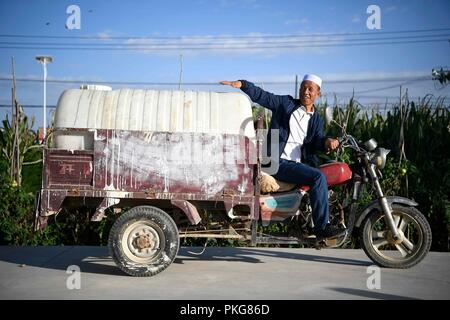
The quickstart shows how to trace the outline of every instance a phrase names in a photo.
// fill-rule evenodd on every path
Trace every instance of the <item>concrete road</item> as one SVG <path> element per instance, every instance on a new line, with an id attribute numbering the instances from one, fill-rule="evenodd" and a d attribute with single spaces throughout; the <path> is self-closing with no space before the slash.
<path id="1" fill-rule="evenodd" d="M 380 269 L 379 283 L 376 278 L 377 272 L 372 270 L 372 263 L 361 250 L 328 249 L 319 251 L 312 249 L 263 248 L 224 248 L 210 247 L 200 256 L 191 253 L 199 253 L 202 248 L 181 248 L 175 262 L 162 273 L 150 278 L 135 278 L 124 274 L 115 265 L 109 255 L 106 247 L 71 246 L 49 247 L 22 247 L 0 246 L 0 299 L 101 299 L 212 300 L 253 300 L 354 299 L 450 299 L 450 253 L 431 253 L 418 265 L 408 270 Z M 66 272 L 69 265 L 77 265 L 81 270 L 79 281 Z M 79 283 L 81 289 L 75 289 Z"/>

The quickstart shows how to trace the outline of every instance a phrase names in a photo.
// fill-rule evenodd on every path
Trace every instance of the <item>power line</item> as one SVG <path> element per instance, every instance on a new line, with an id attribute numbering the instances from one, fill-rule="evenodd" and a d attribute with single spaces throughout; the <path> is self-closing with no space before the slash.
<path id="1" fill-rule="evenodd" d="M 329 47 L 363 46 L 395 44 L 395 45 L 402 44 L 421 43 L 444 42 L 450 41 L 447 37 L 442 39 L 423 40 L 375 42 L 365 43 L 352 43 L 314 44 L 314 42 L 303 45 L 285 45 L 263 46 L 248 46 L 248 44 L 237 46 L 213 46 L 203 47 L 190 45 L 190 46 L 163 47 L 147 46 L 143 45 L 134 47 L 127 47 L 121 46 L 108 48 L 102 47 L 73 47 L 65 46 L 67 47 L 33 46 L 28 45 L 24 46 L 0 46 L 1 49 L 20 49 L 33 50 L 37 49 L 44 50 L 83 50 L 106 51 L 160 51 L 183 50 L 243 50 L 248 51 L 264 49 L 289 49 L 306 48 Z"/>
<path id="2" fill-rule="evenodd" d="M 22 108 L 39 109 L 42 109 L 42 105 L 21 105 Z M 9 105 L 0 105 L 0 108 L 11 108 L 11 106 Z M 55 109 L 56 107 L 56 105 L 50 105 L 46 107 L 50 109 Z"/>
<path id="3" fill-rule="evenodd" d="M 342 39 L 337 38 L 335 39 L 318 40 L 314 39 L 300 40 L 293 39 L 289 41 L 282 41 L 266 40 L 263 42 L 259 41 L 247 42 L 240 42 L 236 40 L 231 40 L 235 42 L 218 42 L 213 39 L 208 42 L 200 42 L 185 44 L 184 45 L 194 46 L 209 45 L 229 45 L 270 44 L 278 45 L 283 44 L 312 43 L 319 44 L 333 42 L 348 42 L 357 41 L 402 40 L 423 38 L 446 37 L 450 37 L 450 34 L 434 34 L 430 35 L 418 35 L 408 36 L 390 37 L 368 38 Z M 40 45 L 47 46 L 45 45 L 56 46 L 97 46 L 101 47 L 118 46 L 132 47 L 139 46 L 137 47 L 150 46 L 171 46 L 175 45 L 178 46 L 183 45 L 183 43 L 177 42 L 132 43 L 86 43 L 88 42 L 80 43 L 48 42 L 32 42 L 0 41 L 0 45 Z"/>
<path id="4" fill-rule="evenodd" d="M 371 95 L 360 95 L 356 93 L 355 94 L 351 94 L 342 92 L 336 92 L 335 95 L 339 97 L 354 97 L 358 99 L 388 99 L 390 100 L 395 99 L 399 100 L 399 96 L 391 96 Z M 444 99 L 444 101 L 447 97 L 446 96 L 442 97 L 437 96 L 432 98 L 429 100 L 436 101 L 440 100 Z M 408 99 L 410 100 L 423 99 L 423 97 L 417 96 L 409 96 Z"/>
<path id="5" fill-rule="evenodd" d="M 77 80 L 55 79 L 47 79 L 47 82 L 52 83 L 68 83 L 79 84 L 83 83 L 98 84 L 127 85 L 167 85 L 169 86 L 178 85 L 178 82 L 149 82 L 141 81 L 143 82 L 135 81 L 112 81 L 104 80 L 106 81 L 90 80 Z M 335 83 L 364 83 L 379 82 L 408 81 L 404 83 L 408 83 L 418 81 L 431 80 L 433 79 L 429 76 L 424 76 L 420 77 L 398 77 L 370 78 L 348 79 L 343 79 L 325 80 L 323 81 L 328 84 Z M 190 85 L 207 86 L 211 85 L 220 86 L 219 82 L 184 82 L 183 85 Z M 263 82 L 267 85 L 288 85 L 292 84 L 292 81 L 260 81 L 254 80 L 254 82 Z M 18 77 L 15 81 L 22 82 L 42 82 L 41 79 L 24 78 Z M 0 77 L 0 81 L 11 81 L 11 77 Z"/>
<path id="6" fill-rule="evenodd" d="M 426 80 L 430 80 L 428 79 L 424 79 L 420 80 L 412 80 L 404 82 L 399 84 L 373 89 L 364 90 L 360 91 L 355 91 L 355 94 L 367 93 L 372 92 L 382 91 L 395 88 L 409 84 L 413 82 Z"/>
<path id="7" fill-rule="evenodd" d="M 381 87 L 380 88 L 370 89 L 360 91 L 346 92 L 339 92 L 340 95 L 344 94 L 353 96 L 354 95 L 359 95 L 362 93 L 368 93 L 372 92 L 383 91 L 395 88 L 416 82 L 419 82 L 428 80 L 432 80 L 432 78 L 428 77 L 419 77 L 421 78 L 411 79 L 402 83 L 398 83 L 394 85 Z M 323 93 L 322 96 L 325 96 L 335 94 L 333 93 Z M 380 82 L 387 82 L 384 80 L 380 80 L 382 81 L 377 81 Z M 353 81 L 356 82 L 363 82 L 361 81 Z"/>
<path id="8" fill-rule="evenodd" d="M 74 36 L 52 35 L 37 35 L 15 34 L 0 34 L 0 37 L 17 38 L 38 38 L 61 39 L 98 39 L 100 40 L 117 39 L 127 40 L 132 39 L 185 39 L 195 39 L 208 37 L 221 38 L 226 39 L 231 37 L 236 38 L 250 39 L 253 38 L 277 38 L 296 37 L 294 38 L 309 37 L 348 36 L 361 35 L 399 34 L 406 33 L 423 33 L 432 32 L 449 31 L 450 28 L 436 28 L 432 29 L 423 29 L 405 30 L 393 31 L 359 32 L 333 33 L 298 34 L 276 35 L 219 35 L 215 36 L 205 35 L 181 36 L 98 36 Z"/>
<path id="9" fill-rule="evenodd" d="M 368 93 L 388 90 L 416 82 L 419 82 L 433 79 L 429 76 L 423 76 L 414 78 L 407 77 L 399 78 L 401 77 L 391 78 L 377 78 L 355 79 L 351 80 L 345 79 L 325 80 L 326 84 L 337 83 L 362 83 L 381 82 L 404 81 L 394 85 L 386 86 L 378 88 L 351 92 L 341 92 L 323 93 L 322 96 L 328 96 L 337 94 L 351 96 L 357 96 L 363 98 L 369 98 L 370 96 L 361 96 L 362 93 Z M 102 81 L 80 80 L 51 79 L 46 81 L 50 83 L 83 84 L 87 83 L 94 84 L 127 85 L 166 86 L 176 86 L 179 84 L 175 82 L 157 82 L 115 81 Z M 184 86 L 220 86 L 219 82 L 185 82 Z M 291 85 L 293 81 L 276 81 L 268 82 L 264 81 L 264 84 L 269 85 Z M 36 79 L 20 78 L 16 78 L 16 81 L 21 82 L 42 82 L 42 80 Z M 7 77 L 0 77 L 0 81 L 11 81 L 11 78 Z M 384 97 L 388 99 L 393 97 Z M 262 81 L 254 81 L 258 83 Z M 376 98 L 377 96 L 371 96 Z"/>
<path id="10" fill-rule="evenodd" d="M 54 79 L 47 79 L 47 83 L 52 83 L 83 84 L 87 83 L 92 84 L 100 84 L 131 85 L 178 85 L 178 82 L 147 82 L 125 81 L 108 81 L 86 80 L 76 80 Z M 184 82 L 183 85 L 199 85 L 203 86 L 212 85 L 216 85 L 221 86 L 218 82 Z M 16 78 L 16 81 L 21 82 L 42 82 L 42 80 L 38 79 L 20 78 Z M 11 81 L 11 78 L 7 77 L 0 77 L 0 81 Z"/>
<path id="11" fill-rule="evenodd" d="M 389 82 L 408 81 L 408 83 L 412 82 L 428 80 L 432 80 L 431 76 L 411 77 L 405 76 L 407 77 L 395 77 L 363 78 L 345 79 L 323 80 L 325 84 L 332 84 L 355 83 L 362 83 L 383 82 Z M 272 85 L 285 84 L 292 84 L 292 81 L 288 82 L 265 82 L 264 80 L 264 84 Z M 259 81 L 254 81 L 257 82 Z"/>
<path id="12" fill-rule="evenodd" d="M 382 102 L 381 100 L 375 101 L 364 101 L 365 105 L 362 107 L 366 107 L 370 105 L 380 105 L 378 104 L 385 105 L 383 104 L 392 105 L 396 105 L 400 103 L 398 101 L 394 102 L 386 101 L 400 98 L 396 96 L 389 96 L 385 97 L 381 96 L 356 96 L 355 94 L 354 98 L 358 100 L 359 99 L 384 99 Z M 424 99 L 432 103 L 443 103 L 449 98 L 445 97 L 435 97 L 428 99 L 425 97 L 417 96 L 407 98 L 410 102 L 419 101 Z M 27 109 L 42 109 L 42 105 L 21 105 L 22 108 Z M 12 106 L 4 104 L 0 104 L 0 109 L 8 109 L 9 113 L 12 112 L 9 110 Z M 57 105 L 48 105 L 47 108 L 50 109 L 56 109 Z M 349 97 L 342 95 L 340 96 Z M 344 101 L 340 103 L 345 103 Z"/>

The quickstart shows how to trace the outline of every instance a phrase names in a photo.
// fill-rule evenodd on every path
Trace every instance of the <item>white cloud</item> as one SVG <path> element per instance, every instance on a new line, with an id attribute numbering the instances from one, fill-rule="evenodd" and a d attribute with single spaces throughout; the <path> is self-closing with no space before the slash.
<path id="1" fill-rule="evenodd" d="M 102 39 L 106 40 L 110 39 L 113 35 L 112 31 L 110 30 L 105 30 L 105 31 L 97 33 L 97 36 L 101 38 Z"/>
<path id="2" fill-rule="evenodd" d="M 47 78 L 47 81 L 51 81 L 55 80 L 60 81 L 70 81 L 81 82 L 88 81 L 86 82 L 93 81 L 103 81 L 100 77 L 96 76 L 91 76 L 87 75 L 83 76 L 70 76 L 56 77 L 49 74 Z M 27 74 L 25 75 L 16 75 L 17 80 L 18 79 L 24 79 L 33 81 L 35 80 L 39 81 L 43 81 L 43 75 L 41 74 L 38 75 L 34 74 Z M 11 74 L 4 73 L 0 73 L 0 79 L 9 79 L 11 78 Z M 88 79 L 90 80 L 85 80 Z"/>
<path id="3" fill-rule="evenodd" d="M 375 80 L 398 79 L 410 79 L 422 77 L 431 75 L 431 71 L 427 70 L 409 70 L 405 71 L 390 72 L 388 71 L 370 72 L 346 73 L 333 73 L 323 74 L 324 81 L 339 81 L 344 80 L 357 82 L 357 81 L 370 79 L 375 81 Z"/>
<path id="4" fill-rule="evenodd" d="M 422 77 L 431 76 L 431 72 L 428 70 L 406 70 L 408 71 L 387 72 L 383 71 L 375 72 L 360 72 L 338 73 L 323 73 L 318 75 L 323 79 L 324 83 L 331 82 L 339 82 L 346 81 L 355 83 L 362 80 L 380 81 L 391 80 L 403 80 L 414 79 Z M 269 82 L 292 82 L 295 78 L 295 73 L 291 74 L 277 75 L 270 75 L 248 76 L 256 81 Z M 304 73 L 298 73 L 299 79 Z M 309 72 L 315 72 L 312 70 L 303 70 Z"/>
<path id="5" fill-rule="evenodd" d="M 245 6 L 247 6 L 253 9 L 259 9 L 263 7 L 257 0 L 241 0 Z"/>
<path id="6" fill-rule="evenodd" d="M 287 20 L 283 23 L 286 25 L 304 24 L 307 24 L 309 22 L 308 18 L 303 18 L 301 19 L 293 19 Z"/>
<path id="7" fill-rule="evenodd" d="M 197 53 L 224 54 L 262 54 L 267 57 L 271 57 L 288 52 L 293 53 L 307 52 L 322 53 L 331 48 L 320 47 L 320 45 L 329 45 L 331 40 L 333 44 L 338 44 L 342 42 L 342 37 L 317 34 L 313 36 L 303 35 L 299 35 L 299 37 L 266 35 L 259 33 L 250 33 L 244 36 L 219 35 L 193 36 L 183 36 L 166 39 L 161 38 L 129 39 L 122 44 L 134 49 L 138 52 L 145 53 L 169 55 L 184 53 L 192 55 Z"/>
<path id="8" fill-rule="evenodd" d="M 222 0 L 218 1 L 218 7 L 214 9 L 216 12 L 220 11 L 220 8 L 234 8 L 237 10 L 246 9 L 259 10 L 264 9 L 264 6 L 256 0 Z"/>
<path id="9" fill-rule="evenodd" d="M 235 7 L 239 6 L 248 7 L 252 8 L 257 9 L 262 7 L 258 2 L 257 0 L 220 0 L 219 5 L 222 7 Z"/>
<path id="10" fill-rule="evenodd" d="M 220 6 L 223 7 L 228 7 L 232 5 L 232 1 L 230 0 L 220 0 Z"/>
<path id="11" fill-rule="evenodd" d="M 359 23 L 361 20 L 360 16 L 356 14 L 354 15 L 353 16 L 351 20 L 353 23 Z"/>
<path id="12" fill-rule="evenodd" d="M 387 13 L 388 12 L 391 12 L 396 10 L 399 8 L 396 6 L 389 6 L 385 9 Z"/>

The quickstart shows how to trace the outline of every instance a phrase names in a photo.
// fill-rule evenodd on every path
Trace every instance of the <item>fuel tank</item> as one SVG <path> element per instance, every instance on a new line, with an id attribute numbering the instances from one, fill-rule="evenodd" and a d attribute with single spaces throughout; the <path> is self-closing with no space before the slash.
<path id="1" fill-rule="evenodd" d="M 351 179 L 352 175 L 352 172 L 350 168 L 347 163 L 341 162 L 337 162 L 333 163 L 325 164 L 319 167 L 320 171 L 326 176 L 328 186 L 332 186 L 342 184 Z"/>

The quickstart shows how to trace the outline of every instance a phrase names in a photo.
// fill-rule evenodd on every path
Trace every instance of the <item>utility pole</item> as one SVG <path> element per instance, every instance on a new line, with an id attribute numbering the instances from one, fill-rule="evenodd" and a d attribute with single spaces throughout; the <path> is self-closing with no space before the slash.
<path id="1" fill-rule="evenodd" d="M 400 155 L 399 164 L 401 164 L 403 157 L 406 161 L 406 157 L 404 149 L 404 124 L 406 117 L 406 107 L 404 104 L 404 98 L 402 90 L 402 86 L 400 86 L 400 121 L 401 119 L 400 128 L 399 143 Z"/>
<path id="2" fill-rule="evenodd" d="M 46 125 L 47 127 L 46 120 L 46 90 L 47 70 L 47 64 L 52 62 L 53 58 L 50 56 L 36 56 L 36 60 L 43 65 L 44 79 L 44 96 L 43 115 L 43 140 L 45 144 L 46 134 Z"/>
<path id="3" fill-rule="evenodd" d="M 11 128 L 13 143 L 12 151 L 11 156 L 11 169 L 10 176 L 11 180 L 16 182 L 19 186 L 21 183 L 21 179 L 19 170 L 20 162 L 20 139 L 19 132 L 20 112 L 16 97 L 16 89 L 15 66 L 15 60 L 12 56 L 12 77 L 13 81 L 12 92 L 12 111 Z"/>
<path id="4" fill-rule="evenodd" d="M 178 89 L 181 90 L 182 77 L 183 71 L 183 56 L 184 55 L 180 54 L 180 72 L 179 81 L 179 85 Z"/>
<path id="5" fill-rule="evenodd" d="M 402 159 L 407 160 L 405 150 L 404 125 L 406 121 L 407 109 L 406 102 L 407 104 L 407 89 L 404 95 L 403 94 L 402 90 L 402 86 L 400 86 L 400 118 L 401 124 L 400 122 L 399 144 L 400 155 L 399 160 L 399 166 L 401 166 L 402 160 Z M 408 195 L 409 191 L 408 175 L 405 176 L 406 190 L 406 195 Z"/>
<path id="6" fill-rule="evenodd" d="M 295 78 L 295 99 L 298 99 L 298 75 L 296 75 Z"/>

